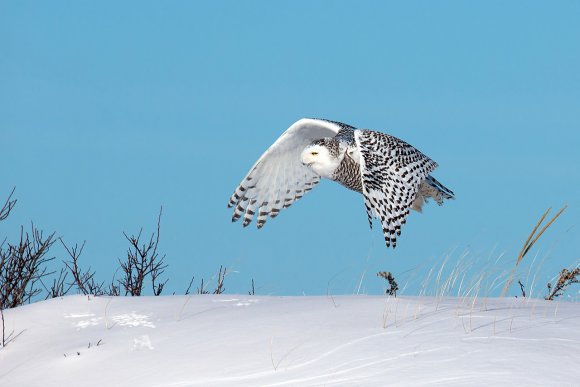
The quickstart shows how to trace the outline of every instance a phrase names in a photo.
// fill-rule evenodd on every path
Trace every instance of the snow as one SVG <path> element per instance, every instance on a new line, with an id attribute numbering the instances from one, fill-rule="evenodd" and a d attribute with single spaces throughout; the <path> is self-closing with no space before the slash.
<path id="1" fill-rule="evenodd" d="M 0 351 L 0 386 L 370 386 L 539 385 L 573 385 L 580 380 L 580 304 L 518 298 L 459 298 L 364 296 L 274 297 L 217 295 L 154 297 L 117 297 L 67 296 L 4 311 L 7 334 L 13 331 L 20 335 Z"/>

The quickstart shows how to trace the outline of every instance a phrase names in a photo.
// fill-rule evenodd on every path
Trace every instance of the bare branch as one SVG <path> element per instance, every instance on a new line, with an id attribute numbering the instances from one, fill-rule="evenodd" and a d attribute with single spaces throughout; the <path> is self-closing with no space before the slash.
<path id="1" fill-rule="evenodd" d="M 160 295 L 167 281 L 158 282 L 159 277 L 163 274 L 167 266 L 164 262 L 165 256 L 159 257 L 158 249 L 160 234 L 160 224 L 162 212 L 162 206 L 158 215 L 157 232 L 152 234 L 147 244 L 141 244 L 140 238 L 142 233 L 142 228 L 137 235 L 128 236 L 125 232 L 123 233 L 130 245 L 127 251 L 127 257 L 125 261 L 118 260 L 124 275 L 122 279 L 117 282 L 123 287 L 125 295 L 138 296 L 142 294 L 145 279 L 150 275 L 152 283 L 153 294 L 157 296 Z"/>
<path id="2" fill-rule="evenodd" d="M 522 282 L 520 281 L 522 280 L 518 280 L 518 284 L 520 285 L 520 289 L 523 297 L 525 298 L 526 296 L 525 288 Z"/>
<path id="3" fill-rule="evenodd" d="M 0 308 L 0 312 L 2 323 L 2 347 L 5 347 L 6 345 L 5 327 L 5 322 L 3 310 L 4 309 Z"/>
<path id="4" fill-rule="evenodd" d="M 194 281 L 194 277 L 193 275 L 188 286 L 185 292 L 185 296 L 186 295 L 190 294 L 191 287 Z"/>
<path id="5" fill-rule="evenodd" d="M 62 238 L 58 238 L 71 259 L 71 261 L 66 261 L 64 262 L 73 277 L 73 282 L 69 283 L 70 287 L 76 286 L 77 290 L 84 295 L 102 295 L 106 293 L 104 289 L 104 282 L 99 283 L 94 280 L 95 271 L 92 272 L 90 267 L 84 272 L 79 268 L 78 261 L 82 253 L 86 243 L 84 240 L 79 249 L 77 244 L 70 248 L 65 244 Z"/>
<path id="6" fill-rule="evenodd" d="M 0 308 L 3 309 L 15 307 L 28 302 L 40 293 L 41 289 L 37 288 L 36 285 L 44 277 L 53 273 L 48 273 L 45 264 L 55 258 L 46 258 L 45 256 L 54 242 L 54 233 L 44 237 L 42 231 L 39 231 L 32 223 L 30 234 L 21 227 L 20 240 L 15 244 L 7 243 L 6 247 L 0 245 Z"/>
<path id="7" fill-rule="evenodd" d="M 66 284 L 66 280 L 68 272 L 65 268 L 61 268 L 58 278 L 53 278 L 53 282 L 49 290 L 42 280 L 42 278 L 40 281 L 47 293 L 47 295 L 45 299 L 61 297 L 65 295 L 69 292 L 73 285 L 74 284 Z"/>
<path id="8" fill-rule="evenodd" d="M 197 294 L 209 294 L 209 291 L 206 290 L 204 286 L 204 280 L 202 277 L 200 287 L 197 288 Z"/>
<path id="9" fill-rule="evenodd" d="M 247 293 L 250 295 L 255 295 L 255 291 L 254 280 L 252 277 L 251 284 L 251 290 Z"/>
<path id="10" fill-rule="evenodd" d="M 0 308 L 0 313 L 2 328 L 2 336 L 0 344 L 0 347 L 4 348 L 5 347 L 11 342 L 13 341 L 21 335 L 24 331 L 25 330 L 21 330 L 19 333 L 15 334 L 15 332 L 13 329 L 10 333 L 6 334 L 5 327 L 5 323 L 4 310 Z"/>
<path id="11" fill-rule="evenodd" d="M 13 195 L 16 187 L 14 187 L 7 199 L 6 201 L 0 210 L 0 221 L 2 221 L 6 219 L 15 205 L 17 201 L 17 199 L 11 200 L 11 199 Z"/>
<path id="12" fill-rule="evenodd" d="M 216 294 L 221 294 L 226 290 L 223 286 L 225 277 L 227 272 L 227 269 L 220 266 L 219 272 L 218 275 L 216 288 L 213 293 Z"/>

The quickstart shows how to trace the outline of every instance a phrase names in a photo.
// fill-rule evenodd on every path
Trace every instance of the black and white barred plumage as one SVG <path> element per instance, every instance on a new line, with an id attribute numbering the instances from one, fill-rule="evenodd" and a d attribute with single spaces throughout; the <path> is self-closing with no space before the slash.
<path id="1" fill-rule="evenodd" d="M 257 213 L 257 227 L 261 229 L 268 217 L 273 218 L 284 208 L 288 207 L 310 190 L 323 178 L 327 178 L 363 195 L 370 226 L 373 218 L 378 218 L 381 223 L 387 247 L 394 246 L 410 209 L 421 212 L 422 204 L 432 197 L 439 205 L 446 199 L 453 199 L 453 193 L 429 174 L 438 166 L 435 162 L 407 143 L 395 137 L 375 131 L 360 129 L 339 122 L 320 119 L 301 119 L 292 125 L 260 158 L 234 192 L 229 201 L 228 207 L 234 207 L 233 222 L 243 217 L 243 227 L 247 226 Z"/>

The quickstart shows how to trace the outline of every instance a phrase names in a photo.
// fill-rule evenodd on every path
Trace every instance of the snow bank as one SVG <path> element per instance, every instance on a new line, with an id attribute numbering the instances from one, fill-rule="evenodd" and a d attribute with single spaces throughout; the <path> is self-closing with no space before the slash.
<path id="1" fill-rule="evenodd" d="M 580 304 L 521 299 L 495 299 L 357 296 L 279 297 L 194 295 L 188 296 L 146 297 L 124 298 L 73 296 L 41 302 L 5 311 L 6 334 L 13 332 L 20 335 L 0 351 L 0 386 L 317 386 L 344 385 L 348 386 L 485 385 L 570 385 L 580 381 Z"/>

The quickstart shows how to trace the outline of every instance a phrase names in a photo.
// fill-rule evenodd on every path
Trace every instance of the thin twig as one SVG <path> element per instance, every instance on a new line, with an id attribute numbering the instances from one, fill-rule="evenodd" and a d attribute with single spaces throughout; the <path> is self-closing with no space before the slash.
<path id="1" fill-rule="evenodd" d="M 6 219 L 15 205 L 17 201 L 17 199 L 11 200 L 12 197 L 15 191 L 16 187 L 14 187 L 7 199 L 6 201 L 0 210 L 0 221 L 2 221 Z"/>

